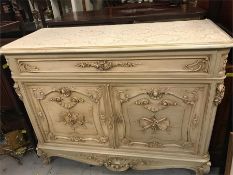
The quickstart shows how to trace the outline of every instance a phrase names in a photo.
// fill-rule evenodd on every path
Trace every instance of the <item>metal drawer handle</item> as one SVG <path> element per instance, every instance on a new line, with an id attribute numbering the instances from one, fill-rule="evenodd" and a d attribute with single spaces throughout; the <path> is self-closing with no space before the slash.
<path id="1" fill-rule="evenodd" d="M 115 62 L 109 61 L 104 60 L 104 61 L 88 62 L 84 62 L 74 65 L 78 67 L 85 68 L 91 67 L 95 68 L 100 71 L 106 71 L 111 69 L 115 67 L 135 67 L 135 64 L 131 62 Z"/>

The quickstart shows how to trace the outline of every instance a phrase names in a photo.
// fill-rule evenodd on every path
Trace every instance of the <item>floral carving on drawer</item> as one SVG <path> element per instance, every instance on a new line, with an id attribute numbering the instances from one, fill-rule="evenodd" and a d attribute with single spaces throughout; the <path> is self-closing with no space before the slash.
<path id="1" fill-rule="evenodd" d="M 31 88 L 33 94 L 36 100 L 38 110 L 38 123 L 43 131 L 45 135 L 48 140 L 68 140 L 72 142 L 80 143 L 89 142 L 96 142 L 102 144 L 108 143 L 109 141 L 108 136 L 104 132 L 102 126 L 96 121 L 99 116 L 98 114 L 100 109 L 100 101 L 103 100 L 103 86 L 97 87 L 74 86 L 66 87 L 68 86 L 55 87 L 42 85 L 35 88 Z"/>
<path id="2" fill-rule="evenodd" d="M 61 116 L 61 121 L 65 123 L 63 124 L 70 126 L 70 127 L 75 129 L 77 127 L 86 127 L 85 123 L 86 124 L 85 116 L 82 115 L 76 112 L 72 112 L 68 111 L 70 112 L 66 112 L 62 115 Z"/>
<path id="3" fill-rule="evenodd" d="M 185 65 L 184 69 L 189 71 L 192 72 L 201 72 L 208 73 L 209 65 L 208 66 L 209 62 L 209 59 L 207 58 L 203 58 L 205 59 L 198 59 L 194 62 L 190 64 Z"/>
<path id="4" fill-rule="evenodd" d="M 39 70 L 39 68 L 38 67 L 27 63 L 22 62 L 20 63 L 19 64 L 19 70 L 21 73 L 30 72 L 34 72 Z"/>
<path id="5" fill-rule="evenodd" d="M 120 145 L 131 145 L 144 146 L 152 148 L 160 148 L 169 146 L 169 144 L 160 140 L 164 137 L 163 136 L 169 140 L 173 139 L 169 135 L 174 132 L 178 133 L 178 130 L 174 131 L 177 128 L 182 127 L 183 120 L 187 120 L 185 122 L 190 122 L 191 127 L 190 128 L 195 130 L 196 127 L 199 127 L 198 118 L 199 115 L 196 115 L 194 111 L 196 104 L 199 99 L 199 95 L 203 88 L 174 88 L 164 86 L 162 87 L 155 87 L 150 88 L 134 87 L 120 87 L 112 88 L 114 91 L 115 97 L 119 103 L 115 102 L 115 105 L 120 117 L 123 121 L 117 124 L 124 132 L 121 132 Z M 181 147 L 185 149 L 191 149 L 194 145 L 190 135 L 191 130 L 186 131 L 188 132 L 182 134 L 181 140 L 177 141 L 176 142 L 177 147 Z M 183 116 L 189 113 L 189 112 L 194 113 L 190 116 L 185 117 Z M 174 114 L 170 111 L 176 111 L 176 109 L 178 114 Z M 179 117 L 180 119 L 177 121 L 174 119 Z M 140 139 L 140 138 L 144 137 L 146 139 Z M 181 128 L 179 132 L 183 131 Z M 139 139 L 135 139 L 138 137 L 140 137 Z M 190 145 L 189 147 L 185 145 Z"/>
<path id="6" fill-rule="evenodd" d="M 94 62 L 89 61 L 76 64 L 76 67 L 84 68 L 88 68 L 92 67 L 100 71 L 107 71 L 115 67 L 135 67 L 135 64 L 131 62 L 115 62 L 104 60 L 102 61 L 92 61 Z"/>

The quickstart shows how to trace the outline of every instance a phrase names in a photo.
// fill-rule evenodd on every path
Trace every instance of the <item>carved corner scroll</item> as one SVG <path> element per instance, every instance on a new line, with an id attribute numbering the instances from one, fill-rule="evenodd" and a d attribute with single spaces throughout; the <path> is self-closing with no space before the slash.
<path id="1" fill-rule="evenodd" d="M 32 72 L 37 71 L 40 69 L 36 66 L 35 66 L 25 63 L 21 62 L 20 64 L 19 62 L 19 68 L 20 72 L 24 73 L 25 72 Z"/>
<path id="2" fill-rule="evenodd" d="M 209 59 L 207 58 L 203 58 L 205 59 L 198 59 L 194 62 L 190 64 L 188 64 L 184 66 L 184 69 L 189 71 L 192 72 L 202 72 L 207 73 L 208 71 L 208 65 Z"/>
<path id="3" fill-rule="evenodd" d="M 104 60 L 105 61 L 100 61 L 90 62 L 92 61 L 84 62 L 74 65 L 77 67 L 83 68 L 87 68 L 91 67 L 95 68 L 100 71 L 107 71 L 115 67 L 135 67 L 135 64 L 131 62 L 115 62 Z"/>
<path id="4" fill-rule="evenodd" d="M 219 83 L 221 84 L 217 84 L 216 90 L 216 94 L 214 99 L 214 103 L 215 105 L 219 105 L 221 102 L 224 96 L 225 91 L 225 87 L 223 83 Z"/>
<path id="5" fill-rule="evenodd" d="M 15 83 L 14 86 L 15 91 L 21 101 L 23 101 L 23 97 L 19 86 L 18 83 Z"/>
<path id="6" fill-rule="evenodd" d="M 201 175 L 208 174 L 210 172 L 211 162 L 207 161 L 209 162 L 207 162 L 198 167 L 197 168 L 196 173 L 197 175 Z"/>
<path id="7" fill-rule="evenodd" d="M 37 148 L 37 155 L 41 157 L 44 164 L 49 164 L 50 163 L 50 159 L 49 155 L 42 150 Z"/>

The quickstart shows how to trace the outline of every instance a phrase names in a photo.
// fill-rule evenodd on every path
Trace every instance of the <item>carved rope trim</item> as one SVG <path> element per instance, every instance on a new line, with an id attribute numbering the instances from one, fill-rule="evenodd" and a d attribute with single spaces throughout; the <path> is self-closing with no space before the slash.
<path id="1" fill-rule="evenodd" d="M 135 64 L 131 62 L 115 62 L 104 60 L 104 61 L 88 62 L 84 62 L 74 65 L 77 67 L 83 68 L 87 68 L 91 67 L 95 68 L 100 71 L 106 71 L 111 69 L 115 67 L 135 67 Z"/>
<path id="2" fill-rule="evenodd" d="M 199 59 L 194 62 L 190 64 L 185 65 L 184 68 L 184 69 L 189 71 L 192 72 L 202 72 L 207 73 L 208 71 L 208 65 L 209 59 L 207 58 L 203 59 Z"/>

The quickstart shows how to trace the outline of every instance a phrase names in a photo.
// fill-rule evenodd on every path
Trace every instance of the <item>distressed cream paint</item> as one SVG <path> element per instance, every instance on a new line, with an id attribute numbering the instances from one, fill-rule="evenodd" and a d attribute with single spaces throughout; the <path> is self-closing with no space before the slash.
<path id="1" fill-rule="evenodd" d="M 208 150 L 217 107 L 224 95 L 224 88 L 225 68 L 229 50 L 233 45 L 233 40 L 210 20 L 196 20 L 192 21 L 184 21 L 123 25 L 84 27 L 56 28 L 45 28 L 24 37 L 1 48 L 1 52 L 5 55 L 15 82 L 15 90 L 24 103 L 38 139 L 38 155 L 44 158 L 44 162 L 49 162 L 49 157 L 58 156 L 94 165 L 104 166 L 112 171 L 124 171 L 130 168 L 141 170 L 164 168 L 185 168 L 193 170 L 198 174 L 209 173 L 210 164 Z"/>

